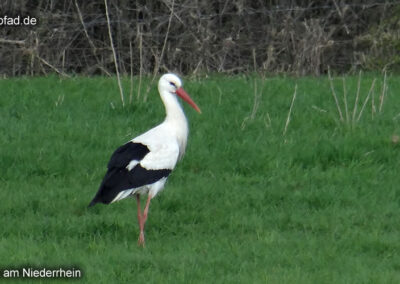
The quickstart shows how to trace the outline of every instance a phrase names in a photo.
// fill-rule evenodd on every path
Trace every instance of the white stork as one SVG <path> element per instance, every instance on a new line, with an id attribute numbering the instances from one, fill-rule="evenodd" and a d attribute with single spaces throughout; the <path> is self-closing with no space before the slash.
<path id="1" fill-rule="evenodd" d="M 182 87 L 181 81 L 175 74 L 165 74 L 160 79 L 158 85 L 158 89 L 166 111 L 166 118 L 162 123 L 128 142 L 117 149 L 112 155 L 108 164 L 108 169 L 97 193 L 89 205 L 89 207 L 99 203 L 109 204 L 120 200 L 130 196 L 135 196 L 137 201 L 137 215 L 140 231 L 138 245 L 144 246 L 145 242 L 144 233 L 144 226 L 147 219 L 150 202 L 164 187 L 167 178 L 176 165 L 177 161 L 183 157 L 187 143 L 188 129 L 188 122 L 178 100 L 177 95 L 187 102 L 197 111 L 201 113 L 199 108 L 185 91 Z M 143 213 L 141 212 L 140 201 L 140 195 L 148 194 L 147 201 Z"/>

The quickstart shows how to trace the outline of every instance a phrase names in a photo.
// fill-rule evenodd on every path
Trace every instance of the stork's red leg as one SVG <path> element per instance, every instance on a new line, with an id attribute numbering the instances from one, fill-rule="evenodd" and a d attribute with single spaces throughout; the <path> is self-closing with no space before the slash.
<path id="1" fill-rule="evenodd" d="M 138 241 L 138 245 L 144 246 L 144 232 L 143 234 L 144 225 L 143 218 L 141 212 L 140 199 L 140 195 L 138 194 L 136 194 L 137 206 L 137 214 L 138 222 L 140 230 L 139 238 Z"/>
<path id="2" fill-rule="evenodd" d="M 144 210 L 143 215 L 143 222 L 145 223 L 147 220 L 148 213 L 150 202 L 152 197 L 149 193 L 147 200 Z"/>
<path id="3" fill-rule="evenodd" d="M 140 208 L 138 205 L 138 217 L 140 214 L 140 222 L 139 220 L 140 231 L 138 243 L 138 245 L 143 246 L 145 245 L 144 231 L 144 227 L 147 220 L 148 212 L 151 199 L 151 195 L 149 193 L 147 200 L 144 210 L 143 214 L 140 213 Z"/>
<path id="4" fill-rule="evenodd" d="M 141 214 L 140 201 L 140 195 L 136 195 L 137 202 L 138 216 L 138 220 L 140 231 L 139 235 L 138 244 L 139 246 L 143 246 L 145 245 L 144 230 L 145 223 L 146 223 L 151 199 L 151 195 L 149 193 L 147 200 L 143 213 L 144 214 Z"/>

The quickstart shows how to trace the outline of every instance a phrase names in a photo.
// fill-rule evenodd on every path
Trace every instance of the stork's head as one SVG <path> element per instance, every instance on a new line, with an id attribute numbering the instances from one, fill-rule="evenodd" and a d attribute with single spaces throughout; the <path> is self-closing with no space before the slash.
<path id="1" fill-rule="evenodd" d="M 199 108 L 186 92 L 182 87 L 182 83 L 179 77 L 174 74 L 170 73 L 167 73 L 162 76 L 159 81 L 158 86 L 158 87 L 160 94 L 167 92 L 173 95 L 177 95 L 180 97 L 190 105 L 197 111 L 201 114 L 201 110 Z"/>

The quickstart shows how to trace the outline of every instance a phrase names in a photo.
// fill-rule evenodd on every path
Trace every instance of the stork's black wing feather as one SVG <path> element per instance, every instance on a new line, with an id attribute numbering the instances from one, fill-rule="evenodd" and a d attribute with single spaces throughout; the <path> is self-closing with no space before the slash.
<path id="1" fill-rule="evenodd" d="M 89 207 L 94 205 L 99 202 L 108 204 L 122 191 L 129 189 L 134 188 L 153 183 L 164 177 L 168 177 L 172 169 L 153 170 L 144 168 L 139 164 L 137 165 L 130 171 L 126 168 L 133 159 L 139 162 L 150 152 L 147 146 L 140 143 L 127 142 L 128 143 L 118 148 L 112 155 L 108 164 L 108 170 L 104 178 L 96 195 L 89 205 Z"/>
<path id="2" fill-rule="evenodd" d="M 129 142 L 125 144 L 124 144 L 114 151 L 107 166 L 109 168 L 107 169 L 116 168 L 124 168 L 133 160 L 141 161 L 144 157 L 146 155 L 150 152 L 147 146 L 140 143 L 137 143 Z"/>

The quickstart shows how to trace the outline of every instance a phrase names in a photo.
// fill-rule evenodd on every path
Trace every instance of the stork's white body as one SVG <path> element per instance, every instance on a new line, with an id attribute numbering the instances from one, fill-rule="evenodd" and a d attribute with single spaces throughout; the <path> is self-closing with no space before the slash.
<path id="1" fill-rule="evenodd" d="M 134 143 L 140 143 L 147 146 L 150 151 L 141 161 L 132 160 L 127 167 L 128 171 L 132 169 L 138 164 L 147 169 L 151 170 L 174 169 L 178 160 L 183 157 L 186 147 L 188 132 L 187 121 L 185 120 L 178 123 L 166 120 L 161 124 L 141 135 L 131 140 Z M 149 194 L 153 198 L 163 189 L 167 178 L 163 178 L 153 183 L 138 188 L 134 188 L 126 190 L 120 193 L 112 202 L 118 201 L 136 193 L 141 194 Z M 182 125 L 177 127 L 178 124 Z"/>

